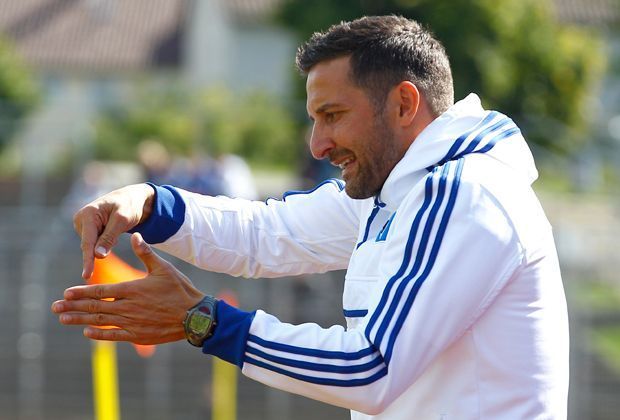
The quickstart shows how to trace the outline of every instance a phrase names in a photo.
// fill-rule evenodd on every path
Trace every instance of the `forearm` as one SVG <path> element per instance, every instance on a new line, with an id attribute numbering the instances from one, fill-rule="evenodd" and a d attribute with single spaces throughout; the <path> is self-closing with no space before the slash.
<path id="1" fill-rule="evenodd" d="M 312 200 L 301 200 L 297 197 L 289 199 L 294 203 L 272 200 L 268 203 L 199 195 L 171 187 L 157 187 L 158 193 L 152 217 L 137 229 L 156 247 L 204 269 L 247 277 L 274 277 L 314 272 L 323 272 L 346 267 L 355 239 L 357 225 L 349 210 L 333 197 L 338 192 L 330 191 L 328 186 L 316 193 L 324 195 Z M 337 204 L 322 212 L 316 208 L 331 200 Z"/>
<path id="2" fill-rule="evenodd" d="M 387 370 L 381 355 L 359 330 L 345 331 L 340 325 L 325 329 L 315 324 L 293 325 L 281 322 L 274 317 L 261 311 L 248 313 L 219 302 L 218 307 L 218 323 L 214 336 L 204 342 L 203 353 L 212 354 L 240 367 L 245 375 L 272 387 L 304 396 L 334 405 L 369 413 L 380 411 L 390 399 L 385 399 L 388 383 L 385 379 Z"/>

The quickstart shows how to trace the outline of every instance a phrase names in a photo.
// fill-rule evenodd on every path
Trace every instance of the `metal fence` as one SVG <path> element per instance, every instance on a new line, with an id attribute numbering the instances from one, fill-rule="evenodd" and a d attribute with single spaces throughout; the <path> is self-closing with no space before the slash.
<path id="1" fill-rule="evenodd" d="M 72 222 L 55 207 L 24 208 L 0 207 L 0 320 L 0 401 L 0 419 L 93 419 L 93 408 L 90 359 L 91 343 L 82 336 L 80 327 L 61 326 L 49 309 L 51 302 L 61 297 L 64 288 L 80 283 L 81 258 L 78 239 L 72 230 Z M 125 419 L 204 419 L 210 417 L 211 358 L 182 342 L 157 346 L 154 356 L 141 358 L 128 343 L 117 345 L 121 414 Z M 183 262 L 171 259 L 200 289 L 214 293 L 224 290 L 236 291 L 243 309 L 263 308 L 290 322 L 314 321 L 326 326 L 342 322 L 341 301 L 343 273 L 292 279 L 266 280 L 240 279 L 199 270 Z M 239 374 L 238 414 L 240 419 L 282 419 L 349 418 L 348 411 L 268 388 Z M 117 248 L 119 255 L 136 266 L 141 266 L 131 252 L 128 241 L 124 239 Z"/>
<path id="2" fill-rule="evenodd" d="M 93 419 L 93 408 L 90 359 L 91 343 L 82 336 L 80 327 L 61 326 L 49 310 L 51 302 L 59 298 L 65 288 L 80 283 L 81 258 L 78 240 L 72 229 L 70 218 L 58 204 L 32 207 L 0 207 L 0 360 L 0 420 L 27 419 Z M 620 325 L 620 308 L 603 313 L 577 304 L 579 284 L 593 277 L 615 280 L 616 251 L 613 246 L 620 232 L 613 205 L 607 205 L 607 212 L 596 213 L 600 208 L 584 209 L 577 199 L 546 196 L 543 201 L 554 224 L 562 261 L 571 317 L 571 389 L 569 409 L 571 419 L 615 419 L 620 411 L 620 381 L 617 375 L 597 354 L 591 344 L 590 333 L 596 325 Z M 118 345 L 118 356 L 121 414 L 125 419 L 204 419 L 210 417 L 211 358 L 184 343 L 180 342 L 159 346 L 151 358 L 141 358 L 126 342 Z M 327 326 L 342 323 L 341 300 L 344 272 L 298 278 L 270 280 L 247 280 L 202 271 L 180 261 L 171 259 L 201 289 L 215 294 L 225 289 L 237 292 L 242 309 L 262 308 L 286 321 L 296 323 L 311 321 Z M 239 375 L 238 419 L 349 419 L 348 411 L 268 388 Z M 140 268 L 126 237 L 116 248 L 120 256 Z M 596 215 L 596 223 L 584 223 L 574 208 L 581 208 L 585 214 Z"/>

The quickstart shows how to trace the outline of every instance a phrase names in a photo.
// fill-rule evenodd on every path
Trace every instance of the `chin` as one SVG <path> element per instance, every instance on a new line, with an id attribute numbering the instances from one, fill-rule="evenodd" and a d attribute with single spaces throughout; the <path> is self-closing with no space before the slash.
<path id="1" fill-rule="evenodd" d="M 374 196 L 379 191 L 369 191 L 368 189 L 364 189 L 360 188 L 352 183 L 345 183 L 345 191 L 348 196 L 353 199 L 366 199 Z"/>

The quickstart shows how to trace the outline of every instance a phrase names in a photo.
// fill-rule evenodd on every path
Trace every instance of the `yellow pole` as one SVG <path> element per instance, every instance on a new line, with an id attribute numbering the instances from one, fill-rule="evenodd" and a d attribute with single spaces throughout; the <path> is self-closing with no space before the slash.
<path id="1" fill-rule="evenodd" d="M 94 340 L 92 352 L 92 367 L 95 415 L 95 420 L 119 420 L 120 418 L 116 352 L 116 344 L 113 342 Z"/>
<path id="2" fill-rule="evenodd" d="M 237 366 L 223 361 L 217 358 L 213 358 L 212 402 L 212 420 L 236 420 L 237 412 Z"/>

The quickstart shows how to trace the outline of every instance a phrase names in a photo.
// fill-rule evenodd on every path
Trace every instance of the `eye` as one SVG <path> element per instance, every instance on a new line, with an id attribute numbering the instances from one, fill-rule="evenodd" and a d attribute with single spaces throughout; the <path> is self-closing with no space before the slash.
<path id="1" fill-rule="evenodd" d="M 334 122 L 336 120 L 337 112 L 326 112 L 324 115 L 325 121 L 328 123 Z"/>

